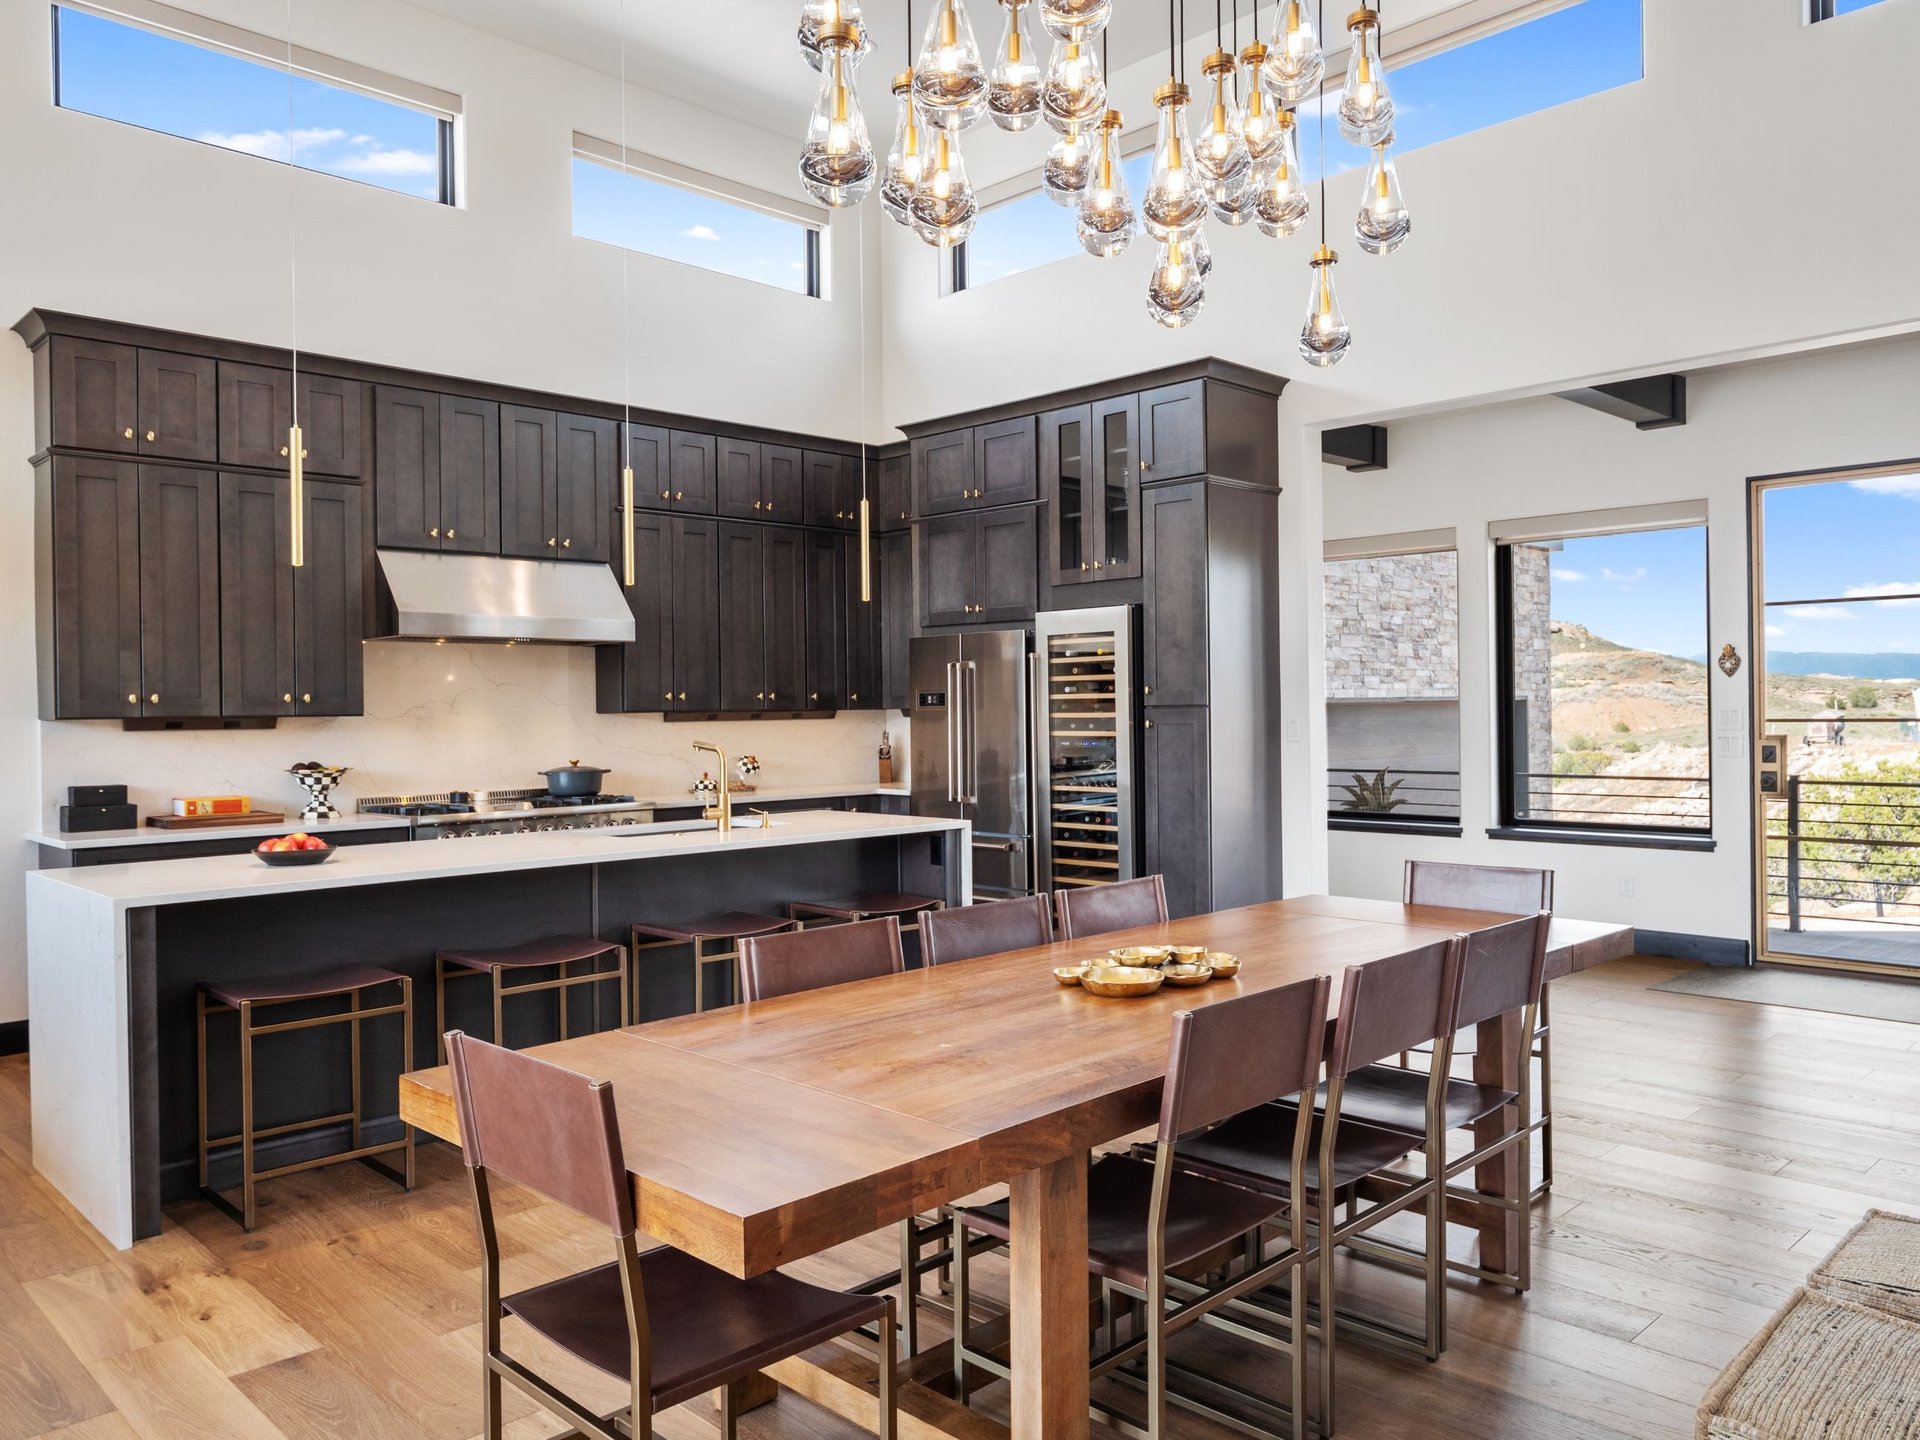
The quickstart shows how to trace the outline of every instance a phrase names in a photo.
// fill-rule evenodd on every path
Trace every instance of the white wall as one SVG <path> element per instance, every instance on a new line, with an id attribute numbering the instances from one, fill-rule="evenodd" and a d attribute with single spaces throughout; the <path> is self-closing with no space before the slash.
<path id="1" fill-rule="evenodd" d="M 619 402 L 625 382 L 619 251 L 570 235 L 571 134 L 621 135 L 618 81 L 390 0 L 331 0 L 294 9 L 298 44 L 464 96 L 467 163 L 463 206 L 454 210 L 330 177 L 291 173 L 298 238 L 298 342 L 301 349 Z M 516 678 L 496 689 L 476 679 L 444 714 L 408 690 L 400 668 L 375 660 L 367 721 L 289 722 L 267 736 L 125 735 L 106 726 L 39 725 L 34 687 L 30 365 L 23 345 L 0 334 L 0 754 L 0 1022 L 24 1014 L 22 871 L 31 861 L 18 834 L 39 826 L 69 781 L 127 781 L 144 792 L 205 786 L 279 795 L 273 771 L 293 758 L 340 758 L 397 785 L 513 782 L 531 761 L 597 753 L 643 780 L 677 780 L 685 731 L 645 717 L 593 718 L 584 654 L 547 650 L 470 658 L 474 673 L 504 668 Z M 289 171 L 261 160 L 52 107 L 48 5 L 7 0 L 0 20 L 0 325 L 37 306 L 281 346 L 291 339 Z M 879 223 L 873 209 L 834 222 L 827 245 L 829 303 L 638 255 L 631 258 L 632 403 L 827 436 L 857 438 L 873 425 L 861 359 L 879 311 L 861 304 L 862 225 Z M 798 128 L 779 134 L 633 88 L 629 93 L 629 144 L 759 188 L 793 195 Z M 730 739 L 756 749 L 790 780 L 870 779 L 881 719 L 863 714 L 826 722 L 761 723 Z M 283 33 L 289 11 L 279 0 L 186 0 L 194 10 L 269 35 Z"/>
<path id="2" fill-rule="evenodd" d="M 1749 477 L 1895 461 L 1920 454 L 1920 420 L 1911 399 L 1920 389 L 1920 341 L 1911 339 L 1751 364 L 1692 377 L 1686 426 L 1648 432 L 1570 402 L 1548 398 L 1393 425 L 1390 432 L 1390 468 L 1382 473 L 1326 475 L 1323 490 L 1327 536 L 1339 539 L 1454 525 L 1460 545 L 1462 839 L 1340 832 L 1330 836 L 1330 884 L 1339 893 L 1391 896 L 1399 891 L 1401 863 L 1407 857 L 1546 867 L 1557 871 L 1556 903 L 1568 913 L 1655 929 L 1743 939 L 1750 938 L 1750 667 L 1730 680 L 1709 666 L 1716 732 L 1725 710 L 1736 712 L 1742 754 L 1729 757 L 1714 739 L 1712 854 L 1491 840 L 1495 786 L 1492 560 L 1487 523 L 1563 511 L 1703 498 L 1709 503 L 1709 653 L 1730 641 L 1744 658 L 1752 655 L 1748 598 L 1747 494 Z M 1673 597 L 1682 614 L 1697 597 Z"/>

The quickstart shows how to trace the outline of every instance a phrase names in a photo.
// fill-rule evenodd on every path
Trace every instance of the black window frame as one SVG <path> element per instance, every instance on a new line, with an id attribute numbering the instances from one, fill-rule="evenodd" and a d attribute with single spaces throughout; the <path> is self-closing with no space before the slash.
<path id="1" fill-rule="evenodd" d="M 1705 695 L 1708 720 L 1706 752 L 1707 815 L 1703 824 L 1608 824 L 1519 815 L 1516 808 L 1516 780 L 1524 771 L 1524 757 L 1516 757 L 1517 736 L 1514 677 L 1513 548 L 1528 541 L 1494 541 L 1496 824 L 1486 831 L 1491 838 L 1630 846 L 1646 848 L 1712 850 L 1715 846 L 1713 699 L 1711 665 L 1706 666 Z M 1703 544 L 1702 653 L 1712 655 L 1710 524 L 1701 521 L 1649 528 L 1700 530 Z M 1617 531 L 1593 530 L 1592 536 L 1632 533 L 1639 527 L 1628 525 Z"/>

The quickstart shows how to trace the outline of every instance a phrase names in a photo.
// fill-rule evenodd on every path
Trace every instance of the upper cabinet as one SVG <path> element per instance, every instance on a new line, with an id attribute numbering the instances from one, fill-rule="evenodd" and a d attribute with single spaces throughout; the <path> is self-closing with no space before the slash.
<path id="1" fill-rule="evenodd" d="M 1052 585 L 1137 577 L 1141 574 L 1139 429 L 1136 397 L 1128 395 L 1052 411 L 1039 418 L 1042 492 L 1048 504 L 1047 541 L 1049 575 Z"/>
<path id="2" fill-rule="evenodd" d="M 138 353 L 138 443 L 142 455 L 212 463 L 218 452 L 217 365 L 211 359 L 142 348 Z"/>
<path id="3" fill-rule="evenodd" d="M 929 626 L 1016 623 L 1032 619 L 1037 606 L 1037 506 L 1012 506 L 963 515 L 939 516 L 919 524 L 923 622 Z"/>
<path id="4" fill-rule="evenodd" d="M 922 437 L 912 441 L 911 468 L 919 515 L 925 516 L 1035 500 L 1038 495 L 1035 444 L 1036 425 L 1033 417 L 1020 417 Z"/>
<path id="5" fill-rule="evenodd" d="M 139 453 L 138 351 L 135 347 L 64 336 L 53 336 L 35 356 L 45 375 L 41 414 L 50 422 L 42 427 L 41 444 L 133 455 Z"/>
<path id="6" fill-rule="evenodd" d="M 375 387 L 375 479 L 376 540 L 381 547 L 466 553 L 500 553 L 500 406 L 496 403 L 385 385 Z"/>
<path id="7" fill-rule="evenodd" d="M 613 519 L 618 469 L 616 422 L 517 406 L 500 407 L 500 553 L 514 557 L 606 562 L 611 558 Z"/>
<path id="8" fill-rule="evenodd" d="M 286 468 L 293 415 L 293 383 L 290 369 L 223 362 L 219 364 L 219 457 L 222 465 L 265 469 Z"/>
<path id="9" fill-rule="evenodd" d="M 809 450 L 804 452 L 804 518 L 806 524 L 822 528 L 848 530 L 857 526 L 861 473 L 857 457 Z"/>
<path id="10" fill-rule="evenodd" d="M 639 508 L 714 515 L 717 505 L 716 439 L 710 435 L 639 424 L 628 425 L 628 461 L 635 474 L 635 504 Z"/>
<path id="11" fill-rule="evenodd" d="M 302 371 L 297 376 L 298 412 L 306 455 L 303 469 L 309 475 L 357 478 L 365 473 L 363 412 L 366 387 L 360 382 Z"/>
<path id="12" fill-rule="evenodd" d="M 913 518 L 912 463 L 910 454 L 903 452 L 874 459 L 869 462 L 869 492 L 873 500 L 872 523 L 874 529 L 881 532 L 908 529 Z"/>
<path id="13" fill-rule="evenodd" d="M 802 523 L 805 513 L 804 452 L 794 447 L 720 437 L 716 442 L 717 506 L 719 515 L 733 518 L 771 520 L 792 524 Z"/>
<path id="14" fill-rule="evenodd" d="M 1151 483 L 1209 473 L 1209 455 L 1205 381 L 1192 380 L 1141 392 L 1138 397 L 1139 471 L 1144 482 Z"/>

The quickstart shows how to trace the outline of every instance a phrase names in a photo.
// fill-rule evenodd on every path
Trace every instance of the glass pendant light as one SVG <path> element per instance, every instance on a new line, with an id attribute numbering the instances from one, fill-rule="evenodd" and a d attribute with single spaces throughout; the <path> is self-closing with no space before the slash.
<path id="1" fill-rule="evenodd" d="M 1294 112 L 1281 109 L 1276 116 L 1280 139 L 1275 153 L 1261 174 L 1256 197 L 1256 218 L 1262 233 L 1275 238 L 1285 238 L 1297 232 L 1311 211 L 1311 200 L 1300 176 L 1297 127 Z"/>
<path id="2" fill-rule="evenodd" d="M 896 127 L 880 186 L 881 205 L 887 215 L 902 225 L 911 226 L 910 201 L 922 178 L 925 158 L 922 146 L 922 130 L 911 94 L 912 74 L 910 70 L 895 76 L 891 88 L 897 103 Z"/>
<path id="3" fill-rule="evenodd" d="M 1089 39 L 1107 25 L 1111 12 L 1112 0 L 1040 0 L 1042 23 L 1048 34 L 1057 39 Z"/>
<path id="4" fill-rule="evenodd" d="M 822 25 L 818 34 L 826 59 L 821 68 L 821 83 L 799 164 L 800 179 L 810 195 L 831 208 L 845 208 L 857 204 L 872 186 L 877 165 L 855 89 L 850 82 L 851 52 L 857 47 L 858 28 L 843 20 Z"/>
<path id="5" fill-rule="evenodd" d="M 1050 149 L 1043 165 L 1042 174 L 1043 191 L 1051 201 L 1062 206 L 1078 205 L 1092 174 L 1093 146 L 1083 128 L 1075 127 L 1059 138 Z"/>
<path id="6" fill-rule="evenodd" d="M 1374 147 L 1361 207 L 1356 220 L 1356 238 L 1363 251 L 1377 255 L 1390 254 L 1402 245 L 1410 232 L 1410 215 L 1400 189 L 1391 149 L 1392 135 Z"/>
<path id="7" fill-rule="evenodd" d="M 985 115 L 988 81 L 962 0 L 937 0 L 914 70 L 914 96 L 926 124 L 940 131 L 957 132 L 971 127 Z"/>
<path id="8" fill-rule="evenodd" d="M 1077 233 L 1084 250 L 1100 259 L 1120 254 L 1127 248 L 1135 231 L 1135 217 L 1123 167 L 1116 150 L 1123 121 L 1121 111 L 1107 110 L 1099 127 L 1098 155 L 1078 209 Z"/>
<path id="9" fill-rule="evenodd" d="M 978 204 L 967 175 L 957 136 L 946 130 L 935 131 L 932 165 L 909 204 L 913 231 L 930 245 L 944 249 L 958 245 L 968 237 L 978 217 Z"/>
<path id="10" fill-rule="evenodd" d="M 1041 94 L 1042 109 L 1048 124 L 1062 134 L 1072 129 L 1090 130 L 1097 127 L 1106 108 L 1107 88 L 1093 45 L 1076 37 L 1056 42 L 1048 67 Z"/>
<path id="11" fill-rule="evenodd" d="M 1339 257 L 1322 242 L 1310 263 L 1314 276 L 1307 315 L 1301 334 L 1299 351 L 1303 359 L 1317 368 L 1327 368 L 1339 362 L 1346 354 L 1351 342 L 1350 332 L 1343 317 L 1334 291 L 1333 269 Z"/>
<path id="12" fill-rule="evenodd" d="M 1316 26 L 1304 0 L 1281 0 L 1276 11 L 1276 27 L 1272 43 L 1263 56 L 1260 79 L 1269 94 L 1284 107 L 1293 107 L 1317 91 L 1325 71 L 1325 62 Z"/>
<path id="13" fill-rule="evenodd" d="M 1039 118 L 1041 102 L 1041 73 L 1033 58 L 1032 42 L 1024 20 L 1025 7 L 1030 0 L 998 0 L 1007 11 L 1006 29 L 988 83 L 987 108 L 993 123 L 1002 130 L 1016 133 L 1031 128 Z"/>
<path id="14" fill-rule="evenodd" d="M 1389 92 L 1380 53 L 1380 30 L 1377 12 L 1364 6 L 1350 15 L 1347 26 L 1354 39 L 1338 110 L 1339 133 L 1353 144 L 1373 147 L 1393 132 L 1394 102 Z"/>
<path id="15" fill-rule="evenodd" d="M 1213 217 L 1229 227 L 1239 227 L 1256 218 L 1262 179 L 1267 162 L 1250 165 L 1238 189 L 1231 194 L 1210 199 L 1210 211 Z"/>
<path id="16" fill-rule="evenodd" d="M 1191 96 L 1187 86 L 1171 78 L 1155 91 L 1154 102 L 1159 111 L 1158 134 L 1152 178 L 1141 204 L 1142 217 L 1148 233 L 1160 241 L 1191 236 L 1205 220 L 1209 200 L 1191 163 L 1185 108 Z"/>
<path id="17" fill-rule="evenodd" d="M 1174 236 L 1161 245 L 1148 283 L 1147 304 L 1149 316 L 1165 328 L 1176 329 L 1188 325 L 1199 313 L 1205 301 L 1204 277 L 1191 252 L 1192 239 Z"/>
<path id="18" fill-rule="evenodd" d="M 1239 58 L 1246 74 L 1248 93 L 1242 124 L 1242 135 L 1251 159 L 1257 167 L 1275 153 L 1280 143 L 1280 126 L 1276 117 L 1284 112 L 1270 100 L 1261 81 L 1262 68 L 1268 52 L 1266 46 L 1256 40 L 1242 50 Z"/>
<path id="19" fill-rule="evenodd" d="M 1210 278 L 1214 267 L 1213 256 L 1204 226 L 1182 243 L 1184 251 L 1203 282 Z"/>
<path id="20" fill-rule="evenodd" d="M 819 30 L 822 25 L 839 21 L 849 22 L 859 28 L 859 38 L 850 59 L 855 65 L 872 49 L 872 40 L 863 23 L 860 0 L 805 0 L 797 32 L 799 46 L 809 65 L 816 71 L 822 68 L 823 54 L 819 39 Z"/>
<path id="21" fill-rule="evenodd" d="M 1213 83 L 1213 93 L 1207 123 L 1195 148 L 1193 162 L 1210 199 L 1215 205 L 1233 200 L 1245 190 L 1252 165 L 1244 137 L 1241 111 L 1231 83 L 1238 74 L 1235 58 L 1223 49 L 1217 49 L 1204 60 L 1202 71 Z"/>

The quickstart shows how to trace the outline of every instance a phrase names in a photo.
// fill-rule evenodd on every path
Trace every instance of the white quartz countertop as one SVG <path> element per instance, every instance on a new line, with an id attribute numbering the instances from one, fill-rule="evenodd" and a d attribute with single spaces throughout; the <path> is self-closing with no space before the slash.
<path id="1" fill-rule="evenodd" d="M 296 810 L 288 810 L 285 820 L 270 823 L 173 830 L 148 827 L 91 832 L 60 832 L 50 826 L 25 834 L 27 842 L 65 851 L 138 845 L 165 845 L 221 838 L 260 838 L 302 831 L 323 836 L 333 831 L 407 827 L 411 822 L 406 817 L 349 813 L 334 821 L 302 822 Z M 743 813 L 752 805 L 801 800 L 882 795 L 906 798 L 912 793 L 906 784 L 880 785 L 872 781 L 762 788 L 750 793 L 734 793 L 734 804 Z M 690 808 L 708 803 L 688 791 L 636 797 L 636 803 L 660 809 Z"/>
<path id="2" fill-rule="evenodd" d="M 757 818 L 736 812 L 736 829 L 723 836 L 714 827 L 659 829 L 642 826 L 473 837 L 454 841 L 340 847 L 324 864 L 271 868 L 248 853 L 30 872 L 27 878 L 29 899 L 45 887 L 94 896 L 120 910 L 172 904 L 313 891 L 522 870 L 624 862 L 669 856 L 730 853 L 764 848 L 902 837 L 968 829 L 964 820 L 803 810 L 773 817 L 771 828 L 761 829 Z"/>

